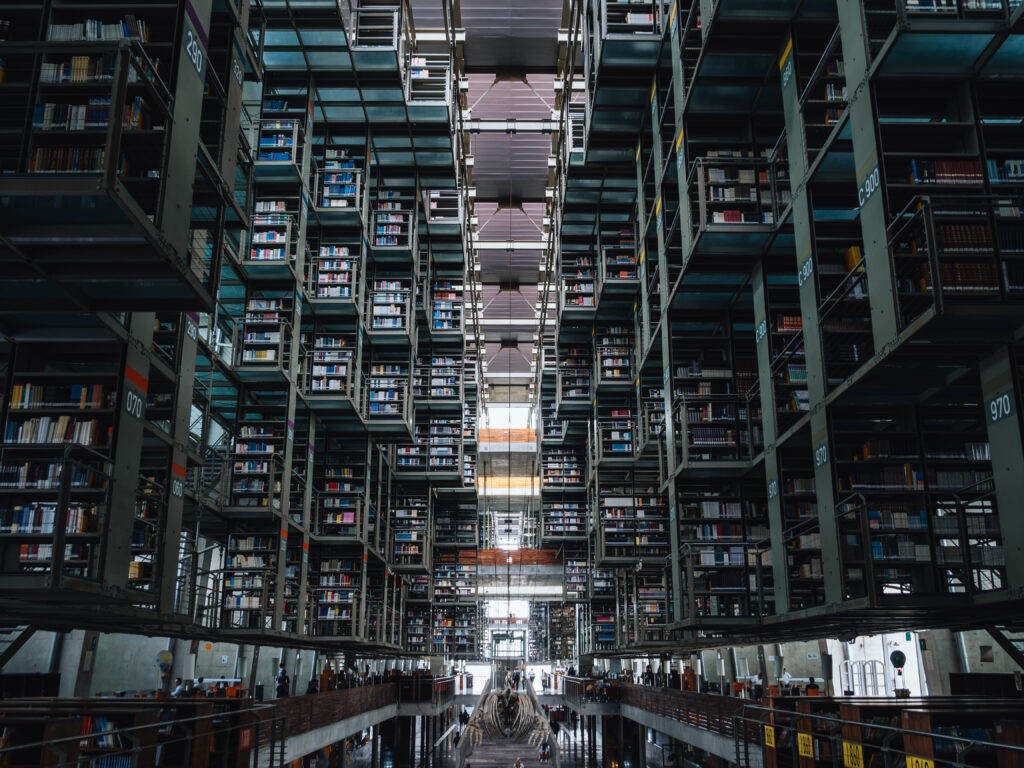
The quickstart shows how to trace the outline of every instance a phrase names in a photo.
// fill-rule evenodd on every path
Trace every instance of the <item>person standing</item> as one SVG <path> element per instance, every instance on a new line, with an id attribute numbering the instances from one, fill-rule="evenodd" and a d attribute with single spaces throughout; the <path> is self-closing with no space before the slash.
<path id="1" fill-rule="evenodd" d="M 276 692 L 277 698 L 284 698 L 288 696 L 290 692 L 290 678 L 283 663 L 279 667 L 278 673 L 276 679 Z"/>
<path id="2" fill-rule="evenodd" d="M 179 677 L 174 679 L 174 686 L 170 694 L 171 698 L 179 698 L 183 696 L 184 692 L 184 688 L 182 678 Z"/>
<path id="3" fill-rule="evenodd" d="M 513 690 L 518 691 L 519 687 L 520 679 L 520 670 L 516 669 L 513 675 Z"/>
<path id="4" fill-rule="evenodd" d="M 653 671 L 650 663 L 649 662 L 643 674 L 643 683 L 646 685 L 651 685 L 653 681 Z"/>
<path id="5" fill-rule="evenodd" d="M 752 691 L 754 699 L 760 701 L 763 694 L 763 680 L 759 672 L 752 680 Z"/>
<path id="6" fill-rule="evenodd" d="M 790 695 L 791 692 L 792 676 L 785 667 L 782 674 L 779 679 L 781 686 L 783 695 Z"/>

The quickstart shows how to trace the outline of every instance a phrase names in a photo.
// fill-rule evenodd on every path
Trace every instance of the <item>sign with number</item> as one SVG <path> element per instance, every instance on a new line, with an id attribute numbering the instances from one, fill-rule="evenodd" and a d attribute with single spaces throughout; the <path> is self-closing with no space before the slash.
<path id="1" fill-rule="evenodd" d="M 755 329 L 755 344 L 759 343 L 767 336 L 767 328 L 766 319 L 761 319 L 756 328 Z"/>
<path id="2" fill-rule="evenodd" d="M 778 483 L 777 479 L 773 479 L 768 482 L 767 487 L 767 495 L 769 500 L 777 498 L 779 494 Z"/>
<path id="3" fill-rule="evenodd" d="M 793 72 L 793 65 L 791 55 L 793 47 L 793 41 L 790 39 L 780 59 L 779 66 L 781 77 L 782 88 L 785 89 L 791 79 Z"/>
<path id="4" fill-rule="evenodd" d="M 843 741 L 843 752 L 844 768 L 864 768 L 863 751 L 862 745 Z"/>
<path id="5" fill-rule="evenodd" d="M 765 725 L 764 728 L 764 744 L 765 746 L 774 748 L 776 746 L 775 741 L 775 732 L 773 726 Z"/>
<path id="6" fill-rule="evenodd" d="M 242 86 L 244 78 L 244 70 L 242 66 L 241 59 L 237 51 L 234 51 L 232 57 L 232 73 L 238 84 Z"/>
<path id="7" fill-rule="evenodd" d="M 1006 418 L 1014 413 L 1014 399 L 1012 391 L 997 394 L 990 398 L 986 404 L 986 419 L 989 424 L 994 424 Z"/>
<path id="8" fill-rule="evenodd" d="M 935 768 L 933 760 L 926 758 L 907 755 L 907 768 Z"/>
<path id="9" fill-rule="evenodd" d="M 186 337 L 193 342 L 198 342 L 198 324 L 191 314 L 185 316 L 185 323 L 184 328 Z"/>
<path id="10" fill-rule="evenodd" d="M 206 51 L 206 35 L 202 28 L 197 15 L 190 2 L 187 2 L 182 38 L 186 61 L 190 63 L 191 67 L 197 74 L 201 81 L 205 81 Z"/>
<path id="11" fill-rule="evenodd" d="M 185 468 L 175 462 L 172 462 L 171 469 L 172 476 L 171 479 L 171 491 L 174 496 L 179 498 L 183 496 L 184 486 L 184 480 L 186 476 L 186 472 Z"/>
<path id="12" fill-rule="evenodd" d="M 809 255 L 799 266 L 797 275 L 798 279 L 798 286 L 802 286 L 813 274 L 813 258 Z"/>
<path id="13" fill-rule="evenodd" d="M 809 733 L 797 733 L 798 754 L 803 757 L 813 758 L 814 754 L 813 737 Z"/>
<path id="14" fill-rule="evenodd" d="M 828 445 L 827 441 L 819 444 L 814 451 L 814 464 L 817 469 L 827 464 L 829 460 L 829 454 Z"/>
<path id="15" fill-rule="evenodd" d="M 878 166 L 876 163 L 871 170 L 860 183 L 858 189 L 858 199 L 859 207 L 863 207 L 879 188 L 880 184 L 880 175 Z"/>
<path id="16" fill-rule="evenodd" d="M 130 366 L 126 365 L 124 382 L 125 386 L 124 396 L 122 400 L 124 411 L 138 421 L 142 421 L 145 415 L 146 395 L 148 388 L 148 381 Z"/>

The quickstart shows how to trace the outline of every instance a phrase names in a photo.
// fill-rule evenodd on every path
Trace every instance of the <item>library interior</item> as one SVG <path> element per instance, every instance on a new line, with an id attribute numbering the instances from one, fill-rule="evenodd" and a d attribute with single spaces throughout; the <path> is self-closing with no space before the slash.
<path id="1" fill-rule="evenodd" d="M 0 768 L 1008 768 L 1024 767 L 1024 505 L 1024 356 L 1024 0 L 0 0 Z"/>

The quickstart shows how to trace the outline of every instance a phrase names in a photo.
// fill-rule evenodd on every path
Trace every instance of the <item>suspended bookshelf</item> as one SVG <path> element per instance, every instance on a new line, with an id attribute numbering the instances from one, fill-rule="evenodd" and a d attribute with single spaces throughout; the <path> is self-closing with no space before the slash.
<path id="1" fill-rule="evenodd" d="M 564 566 L 565 600 L 571 602 L 581 602 L 587 600 L 589 595 L 589 575 L 591 570 L 589 561 L 586 557 L 585 550 L 567 549 L 564 560 Z"/>
<path id="2" fill-rule="evenodd" d="M 669 547 L 668 508 L 664 497 L 658 493 L 657 476 L 648 477 L 630 469 L 599 469 L 595 475 L 595 491 L 593 498 L 597 513 L 598 547 L 596 551 L 596 562 L 601 565 L 616 563 L 645 563 L 649 565 L 658 562 L 668 554 Z"/>
<path id="3" fill-rule="evenodd" d="M 315 632 L 319 637 L 359 637 L 363 560 L 351 554 L 347 556 L 331 547 L 324 547 L 311 565 L 314 598 Z"/>
<path id="4" fill-rule="evenodd" d="M 223 598 L 221 629 L 262 630 L 275 629 L 275 587 L 278 575 L 278 558 L 281 552 L 281 532 L 268 531 L 261 533 L 233 533 L 228 538 L 225 563 L 221 571 L 221 586 Z"/>
<path id="5" fill-rule="evenodd" d="M 12 445 L 9 440 L 0 453 L 0 549 L 0 568 L 4 574 L 37 574 L 58 572 L 63 575 L 91 579 L 99 578 L 103 545 L 108 528 L 110 477 L 113 467 L 109 459 L 88 449 L 72 445 L 53 450 L 47 445 Z"/>
<path id="6" fill-rule="evenodd" d="M 374 261 L 378 263 L 382 261 L 398 260 L 409 261 L 418 250 L 417 239 L 416 197 L 415 192 L 395 189 L 380 188 L 376 190 L 372 219 L 371 246 Z"/>
<path id="7" fill-rule="evenodd" d="M 542 490 L 575 489 L 581 491 L 585 489 L 586 471 L 585 455 L 575 448 L 569 447 L 561 448 L 545 448 L 542 452 Z"/>
<path id="8" fill-rule="evenodd" d="M 478 624 L 479 620 L 477 605 L 461 605 L 434 609 L 432 654 L 447 656 L 451 658 L 474 658 L 478 654 L 477 639 L 480 632 Z"/>
<path id="9" fill-rule="evenodd" d="M 590 252 L 582 253 L 563 250 L 560 255 L 561 272 L 560 299 L 560 309 L 563 314 L 568 313 L 574 316 L 593 316 L 596 310 L 597 299 L 596 284 L 596 268 L 594 255 Z"/>
<path id="10" fill-rule="evenodd" d="M 423 655 L 428 653 L 432 629 L 431 622 L 432 613 L 429 607 L 409 606 L 406 611 L 405 622 L 405 648 L 409 653 Z"/>
<path id="11" fill-rule="evenodd" d="M 821 534 L 818 519 L 816 489 L 809 438 L 802 436 L 806 430 L 801 430 L 801 439 L 791 441 L 779 454 L 781 499 L 786 558 L 786 571 L 789 582 L 789 610 L 808 608 L 825 602 Z"/>
<path id="12" fill-rule="evenodd" d="M 243 408 L 239 414 L 239 422 L 234 441 L 230 506 L 241 509 L 258 509 L 275 510 L 281 507 L 280 495 L 282 486 L 283 460 L 285 445 L 286 421 L 284 417 L 271 415 L 277 408 Z"/>
<path id="13" fill-rule="evenodd" d="M 250 245 L 247 261 L 252 265 L 259 266 L 266 262 L 293 265 L 295 261 L 298 232 L 297 220 L 289 210 L 287 201 L 278 199 L 258 199 L 255 203 L 255 212 L 252 218 L 252 228 L 249 239 Z"/>
<path id="14" fill-rule="evenodd" d="M 365 446 L 360 441 L 346 440 L 336 436 L 328 436 L 316 452 L 315 475 L 314 485 L 318 492 L 316 496 L 319 503 L 319 517 L 316 530 L 319 536 L 364 541 L 366 534 L 366 511 L 367 487 Z"/>
<path id="15" fill-rule="evenodd" d="M 622 229 L 617 232 L 601 233 L 601 261 L 600 284 L 603 292 L 633 292 L 640 286 L 638 258 L 635 237 L 632 230 Z"/>
<path id="16" fill-rule="evenodd" d="M 411 281 L 407 278 L 393 277 L 374 277 L 367 295 L 366 331 L 370 338 L 379 342 L 386 342 L 390 341 L 410 343 L 414 336 L 413 325 Z"/>
<path id="17" fill-rule="evenodd" d="M 566 661 L 576 658 L 576 609 L 574 605 L 563 603 L 549 603 L 549 620 L 548 629 L 550 648 L 550 660 L 555 661 Z"/>
<path id="18" fill-rule="evenodd" d="M 564 407 L 583 408 L 591 406 L 593 394 L 592 383 L 592 363 L 593 359 L 590 350 L 580 347 L 571 347 L 559 350 L 558 358 L 557 379 L 558 403 L 560 409 Z"/>
<path id="19" fill-rule="evenodd" d="M 451 70 L 451 59 L 449 54 L 440 54 L 416 52 L 409 54 L 406 72 L 406 97 L 409 102 L 438 102 L 446 104 L 450 101 Z M 433 204 L 445 199 L 433 197 L 442 191 L 434 190 L 429 193 L 432 213 L 435 209 Z M 456 197 L 455 205 L 457 206 L 457 191 L 453 191 L 452 197 Z M 459 216 L 456 209 L 455 217 Z"/>
<path id="20" fill-rule="evenodd" d="M 317 249 L 317 258 L 313 271 L 315 285 L 310 298 L 315 307 L 326 312 L 332 309 L 354 313 L 363 305 L 363 287 L 361 271 L 362 259 L 360 242 L 356 240 L 348 241 L 332 238 L 332 242 L 322 242 Z"/>
<path id="21" fill-rule="evenodd" d="M 317 206 L 317 214 L 321 221 L 328 223 L 349 223 L 358 224 L 365 209 L 366 195 L 364 149 L 346 146 L 329 140 L 323 146 L 318 165 L 320 170 Z"/>
<path id="22" fill-rule="evenodd" d="M 542 541 L 571 540 L 586 540 L 588 533 L 587 516 L 590 511 L 583 493 L 565 494 L 546 490 L 542 504 Z"/>
<path id="23" fill-rule="evenodd" d="M 292 325 L 293 299 L 289 296 L 276 297 L 263 295 L 262 293 L 250 293 L 246 301 L 238 366 L 247 368 L 252 367 L 286 371 L 290 358 Z"/>
<path id="24" fill-rule="evenodd" d="M 428 568 L 433 537 L 430 521 L 431 517 L 429 497 L 422 495 L 410 495 L 398 497 L 390 511 L 391 551 L 393 567 L 397 570 L 410 571 L 422 571 Z"/>
<path id="25" fill-rule="evenodd" d="M 591 445 L 595 452 L 593 460 L 597 466 L 612 463 L 631 463 L 636 457 L 637 433 L 633 409 L 622 405 L 600 405 L 596 412 L 594 438 Z"/>
<path id="26" fill-rule="evenodd" d="M 683 600 L 684 616 L 696 622 L 718 619 L 751 619 L 774 610 L 771 557 L 767 547 L 768 527 L 763 484 L 736 480 L 726 484 L 693 484 L 681 489 L 678 496 L 679 538 L 686 554 L 681 564 L 688 584 L 692 583 Z"/>
<path id="27" fill-rule="evenodd" d="M 357 361 L 356 356 L 357 346 L 355 334 L 332 332 L 321 327 L 314 332 L 306 366 L 307 376 L 306 395 L 312 397 L 346 398 L 350 400 L 357 400 L 356 386 L 357 378 Z"/>
<path id="28" fill-rule="evenodd" d="M 362 398 L 363 414 L 368 426 L 397 427 L 400 431 L 411 432 L 411 424 L 412 412 L 410 394 L 410 368 L 407 356 L 396 355 L 371 354 L 366 372 L 364 392 Z"/>
<path id="29" fill-rule="evenodd" d="M 598 391 L 610 388 L 631 388 L 634 383 L 632 359 L 634 349 L 635 339 L 631 328 L 614 327 L 599 328 L 595 334 L 595 372 Z"/>
<path id="30" fill-rule="evenodd" d="M 432 336 L 446 335 L 450 334 L 461 337 L 464 331 L 463 316 L 463 293 L 464 287 L 461 281 L 457 281 L 442 279 L 435 279 L 431 284 L 430 327 Z"/>

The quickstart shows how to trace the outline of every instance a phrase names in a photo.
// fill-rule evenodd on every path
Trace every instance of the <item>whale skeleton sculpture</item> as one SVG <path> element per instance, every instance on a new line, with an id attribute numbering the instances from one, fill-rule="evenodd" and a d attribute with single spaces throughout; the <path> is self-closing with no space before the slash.
<path id="1" fill-rule="evenodd" d="M 535 711 L 532 701 L 528 694 L 516 692 L 507 687 L 499 693 L 495 692 L 489 693 L 484 701 L 476 708 L 461 738 L 468 740 L 470 751 L 486 739 L 497 741 L 525 742 L 536 748 L 552 739 L 553 735 L 548 722 Z"/>

